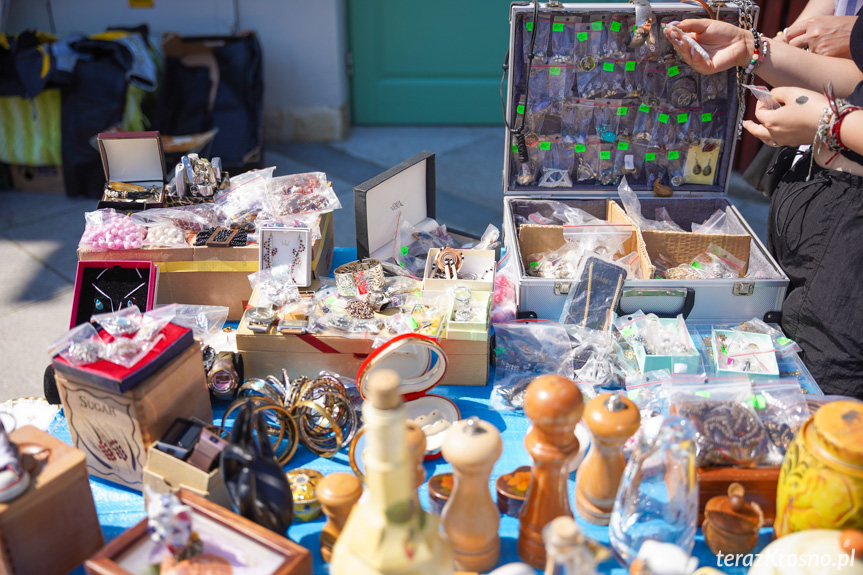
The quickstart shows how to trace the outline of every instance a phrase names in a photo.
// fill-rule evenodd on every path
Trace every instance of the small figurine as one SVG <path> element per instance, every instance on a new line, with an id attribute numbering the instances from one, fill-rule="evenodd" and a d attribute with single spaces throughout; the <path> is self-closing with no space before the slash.
<path id="1" fill-rule="evenodd" d="M 728 488 L 728 495 L 712 497 L 706 504 L 704 511 L 704 521 L 702 526 L 705 541 L 713 553 L 734 554 L 745 554 L 751 552 L 757 543 L 758 533 L 764 522 L 763 513 L 757 503 L 749 503 L 744 499 L 745 493 L 743 486 L 737 483 L 732 483 Z"/>
<path id="2" fill-rule="evenodd" d="M 665 543 L 653 540 L 646 540 L 641 546 L 635 559 L 630 566 L 629 575 L 692 575 L 698 567 L 698 560 L 678 546 L 671 543 Z"/>
<path id="3" fill-rule="evenodd" d="M 597 575 L 597 564 L 609 558 L 610 554 L 608 549 L 586 538 L 572 517 L 562 516 L 550 521 L 543 531 L 543 536 L 546 549 L 546 558 L 545 575 Z"/>
<path id="4" fill-rule="evenodd" d="M 28 472 L 22 467 L 17 447 L 11 442 L 3 424 L 0 419 L 0 502 L 10 501 L 22 495 L 28 488 L 30 484 L 30 478 Z"/>

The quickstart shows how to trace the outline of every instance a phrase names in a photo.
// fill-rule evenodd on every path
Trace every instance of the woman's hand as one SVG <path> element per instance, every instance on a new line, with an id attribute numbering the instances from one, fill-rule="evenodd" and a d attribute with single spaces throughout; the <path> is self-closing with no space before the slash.
<path id="1" fill-rule="evenodd" d="M 828 102 L 824 95 L 813 91 L 792 87 L 773 88 L 771 94 L 783 105 L 777 109 L 769 110 L 759 101 L 754 114 L 761 124 L 748 120 L 744 122 L 744 127 L 753 135 L 766 144 L 774 147 L 783 145 L 796 146 L 812 143 L 824 108 L 828 107 Z"/>
<path id="2" fill-rule="evenodd" d="M 808 48 L 810 52 L 833 57 L 850 58 L 850 34 L 858 16 L 816 16 L 801 22 L 796 22 L 785 31 L 784 38 L 790 45 L 800 48 Z"/>
<path id="3" fill-rule="evenodd" d="M 752 33 L 731 24 L 704 18 L 687 20 L 674 24 L 681 30 L 690 36 L 703 47 L 710 57 L 707 61 L 677 32 L 666 27 L 665 34 L 685 62 L 698 72 L 704 74 L 711 74 L 723 71 L 736 66 L 745 67 L 749 65 L 754 48 L 754 39 Z"/>

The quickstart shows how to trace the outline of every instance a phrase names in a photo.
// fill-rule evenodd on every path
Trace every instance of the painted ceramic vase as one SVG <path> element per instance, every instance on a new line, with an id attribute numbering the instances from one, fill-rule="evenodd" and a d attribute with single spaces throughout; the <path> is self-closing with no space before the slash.
<path id="1" fill-rule="evenodd" d="M 302 522 L 314 520 L 321 514 L 321 506 L 316 494 L 316 488 L 317 484 L 324 476 L 316 470 L 301 468 L 293 470 L 286 473 L 291 488 L 294 506 L 295 519 Z"/>
<path id="2" fill-rule="evenodd" d="M 823 406 L 800 429 L 786 452 L 778 483 L 776 516 L 774 528 L 777 537 L 808 529 L 863 529 L 863 404 L 850 401 L 837 401 Z"/>

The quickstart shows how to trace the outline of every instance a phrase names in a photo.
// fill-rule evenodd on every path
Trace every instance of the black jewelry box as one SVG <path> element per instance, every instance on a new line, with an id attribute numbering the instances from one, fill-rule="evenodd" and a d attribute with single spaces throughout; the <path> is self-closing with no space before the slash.
<path id="1" fill-rule="evenodd" d="M 90 317 L 95 314 L 116 311 L 131 304 L 137 306 L 142 313 L 151 310 L 155 304 L 159 270 L 153 262 L 145 261 L 117 261 L 80 261 L 77 266 L 70 329 L 80 324 L 90 321 Z"/>

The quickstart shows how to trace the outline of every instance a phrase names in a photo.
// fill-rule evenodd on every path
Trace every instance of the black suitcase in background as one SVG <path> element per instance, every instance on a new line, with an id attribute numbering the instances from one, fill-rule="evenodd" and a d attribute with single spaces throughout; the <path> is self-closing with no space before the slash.
<path id="1" fill-rule="evenodd" d="M 181 37 L 175 34 L 167 34 L 163 37 L 162 46 L 165 59 L 154 128 L 166 135 L 180 135 L 204 132 L 213 128 L 219 128 L 208 155 L 221 158 L 225 170 L 235 174 L 262 166 L 263 138 L 263 76 L 262 51 L 255 32 L 248 31 L 236 36 Z"/>

